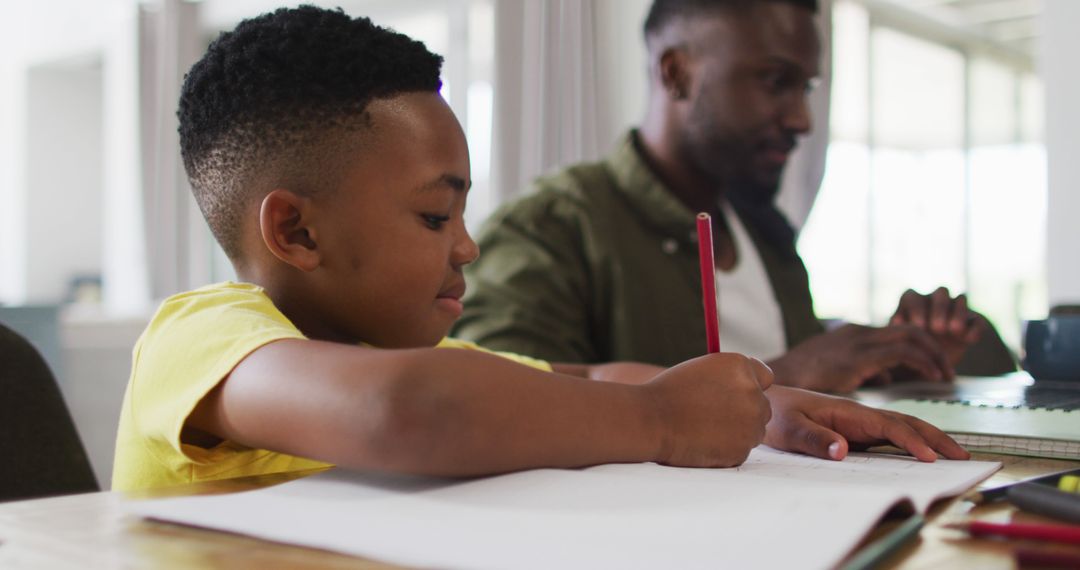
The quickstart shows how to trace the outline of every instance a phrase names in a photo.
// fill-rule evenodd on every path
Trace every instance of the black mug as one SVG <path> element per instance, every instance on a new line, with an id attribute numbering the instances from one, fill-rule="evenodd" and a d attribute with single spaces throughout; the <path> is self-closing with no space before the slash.
<path id="1" fill-rule="evenodd" d="M 1036 379 L 1067 381 L 1080 381 L 1080 314 L 1052 314 L 1047 319 L 1029 321 L 1025 323 L 1023 367 Z"/>

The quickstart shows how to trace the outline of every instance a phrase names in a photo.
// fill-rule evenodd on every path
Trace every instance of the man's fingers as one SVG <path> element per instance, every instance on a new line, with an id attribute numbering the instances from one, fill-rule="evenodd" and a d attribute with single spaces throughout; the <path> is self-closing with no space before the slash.
<path id="1" fill-rule="evenodd" d="M 859 351 L 870 358 L 875 369 L 866 371 L 868 376 L 896 366 L 908 366 L 926 378 L 934 380 L 943 380 L 951 378 L 951 369 L 944 353 L 934 339 L 923 331 L 912 326 L 878 330 L 873 341 Z"/>
<path id="2" fill-rule="evenodd" d="M 961 337 L 964 343 L 970 346 L 978 341 L 986 331 L 991 328 L 990 324 L 983 316 L 976 312 L 969 310 L 969 316 L 963 333 Z"/>
<path id="3" fill-rule="evenodd" d="M 890 324 L 900 324 L 909 323 L 920 327 L 925 326 L 925 322 L 927 306 L 926 298 L 912 289 L 908 289 L 902 294 L 896 311 L 893 317 L 890 321 Z"/>
<path id="4" fill-rule="evenodd" d="M 948 320 L 948 333 L 953 336 L 959 338 L 963 338 L 968 328 L 971 324 L 971 315 L 969 311 L 966 295 L 961 293 L 953 301 L 951 311 Z"/>
<path id="5" fill-rule="evenodd" d="M 905 331 L 906 335 L 906 340 L 925 354 L 933 361 L 933 367 L 940 372 L 928 378 L 935 379 L 951 380 L 955 375 L 951 364 L 946 353 L 938 342 L 926 332 L 920 329 L 909 328 Z"/>
<path id="6" fill-rule="evenodd" d="M 934 359 L 918 348 L 905 344 L 903 345 L 883 346 L 867 354 L 871 357 L 877 373 L 892 368 L 903 366 L 911 368 L 924 378 L 932 380 L 944 380 L 941 370 L 936 366 Z"/>
<path id="7" fill-rule="evenodd" d="M 938 287 L 930 296 L 929 319 L 929 330 L 936 334 L 945 334 L 947 330 L 950 313 L 951 298 L 948 290 L 944 287 Z"/>

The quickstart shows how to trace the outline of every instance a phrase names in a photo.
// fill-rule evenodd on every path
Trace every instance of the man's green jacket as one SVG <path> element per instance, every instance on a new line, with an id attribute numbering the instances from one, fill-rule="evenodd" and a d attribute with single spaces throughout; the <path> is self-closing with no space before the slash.
<path id="1" fill-rule="evenodd" d="M 536 181 L 534 191 L 500 209 L 487 221 L 479 235 L 480 259 L 465 269 L 468 285 L 464 313 L 451 334 L 491 349 L 509 351 L 557 362 L 637 361 L 669 366 L 705 353 L 706 341 L 696 239 L 695 215 L 666 189 L 642 158 L 634 142 L 636 134 L 632 132 L 605 161 L 577 165 Z M 760 255 L 782 315 L 786 342 L 789 348 L 824 330 L 814 313 L 806 269 L 790 243 L 784 251 L 765 240 L 751 224 L 745 224 Z"/>

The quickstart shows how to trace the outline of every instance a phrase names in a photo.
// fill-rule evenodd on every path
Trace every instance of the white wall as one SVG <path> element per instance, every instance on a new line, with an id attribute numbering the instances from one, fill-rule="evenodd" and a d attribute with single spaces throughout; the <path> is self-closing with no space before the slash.
<path id="1" fill-rule="evenodd" d="M 58 380 L 96 477 L 102 488 L 109 489 L 111 482 L 116 436 L 124 392 L 130 372 L 132 348 L 147 323 L 147 319 L 118 319 L 72 318 L 63 319 L 60 335 L 60 343 L 63 355 L 62 367 L 65 372 Z"/>
<path id="2" fill-rule="evenodd" d="M 598 118 L 598 138 L 605 151 L 613 146 L 629 128 L 639 125 L 644 116 L 648 93 L 647 56 L 644 43 L 642 28 L 651 0 L 596 0 L 596 29 L 598 50 L 597 59 L 597 89 L 602 113 Z"/>
<path id="3" fill-rule="evenodd" d="M 27 73 L 26 159 L 25 236 L 26 304 L 54 304 L 63 300 L 73 277 L 83 275 L 100 275 L 102 255 L 102 79 L 100 61 L 93 60 L 34 66 Z"/>
<path id="4" fill-rule="evenodd" d="M 1041 57 L 1041 73 L 1045 84 L 1046 100 L 1046 136 L 1048 163 L 1048 233 L 1047 237 L 1048 297 L 1051 306 L 1067 303 L 1080 304 L 1080 160 L 1078 156 L 1080 152 L 1080 76 L 1077 72 L 1076 56 L 1080 51 L 1080 36 L 1075 32 L 1080 19 L 1080 3 L 1075 0 L 1045 0 Z M 1009 228 L 1008 231 L 1022 231 L 1022 228 Z"/>
<path id="5" fill-rule="evenodd" d="M 119 5 L 132 4 L 137 0 L 103 0 L 96 2 L 81 0 L 39 0 L 34 2 L 14 2 L 4 4 L 5 17 L 0 19 L 0 138 L 0 201 L 4 206 L 0 211 L 0 302 L 15 304 L 28 302 L 28 295 L 35 294 L 28 282 L 30 216 L 26 215 L 28 192 L 27 144 L 29 139 L 26 101 L 30 87 L 29 70 L 38 66 L 100 55 L 101 42 L 107 31 L 100 13 L 113 11 Z"/>

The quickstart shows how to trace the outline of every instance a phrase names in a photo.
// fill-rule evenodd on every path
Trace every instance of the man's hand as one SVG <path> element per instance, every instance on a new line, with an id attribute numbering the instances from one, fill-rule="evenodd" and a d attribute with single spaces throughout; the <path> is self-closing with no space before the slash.
<path id="1" fill-rule="evenodd" d="M 852 391 L 868 380 L 878 378 L 887 381 L 891 379 L 891 369 L 902 366 L 913 370 L 926 378 L 934 380 L 949 380 L 954 376 L 953 369 L 939 343 L 927 332 L 912 325 L 900 325 L 878 328 L 849 324 L 830 332 L 815 336 L 799 344 L 780 357 L 770 362 L 778 384 L 813 390 L 843 393 Z"/>
<path id="2" fill-rule="evenodd" d="M 770 417 L 770 405 L 763 392 L 772 384 L 772 373 L 761 361 L 733 353 L 721 353 L 695 358 L 668 369 L 640 388 L 646 391 L 661 434 L 656 460 L 660 464 L 689 467 L 729 467 L 743 463 L 753 447 L 761 443 Z"/>
<path id="3" fill-rule="evenodd" d="M 942 347 L 949 361 L 953 365 L 959 362 L 968 348 L 977 341 L 989 327 L 988 321 L 980 314 L 968 308 L 966 296 L 962 294 L 953 298 L 947 288 L 940 287 L 928 296 L 909 289 L 902 295 L 895 313 L 890 320 L 890 325 L 913 325 L 931 334 Z"/>
<path id="4" fill-rule="evenodd" d="M 907 415 L 871 408 L 850 400 L 784 387 L 774 386 L 765 393 L 772 404 L 773 414 L 768 426 L 764 443 L 774 448 L 802 453 L 826 459 L 843 460 L 850 449 L 859 450 L 878 445 L 893 445 L 906 451 L 921 461 L 934 462 L 938 453 L 948 459 L 968 459 L 971 455 L 947 435 L 928 423 Z"/>

